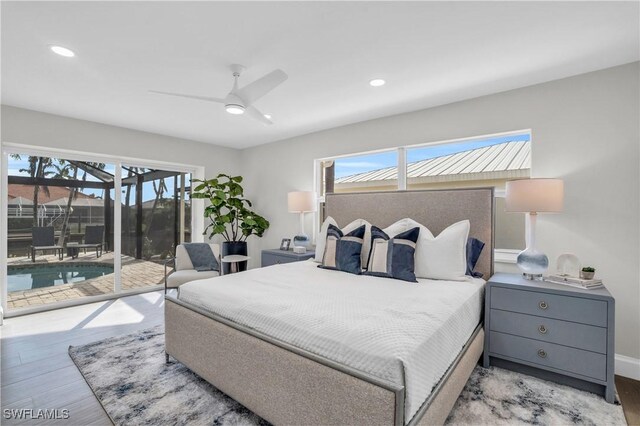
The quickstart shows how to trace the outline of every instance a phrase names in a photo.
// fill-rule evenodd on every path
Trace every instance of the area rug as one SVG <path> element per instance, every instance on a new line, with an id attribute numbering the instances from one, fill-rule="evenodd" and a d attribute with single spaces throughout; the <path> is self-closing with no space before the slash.
<path id="1" fill-rule="evenodd" d="M 165 363 L 163 328 L 157 327 L 130 335 L 116 337 L 81 346 L 69 348 L 69 354 L 109 416 L 116 425 L 268 425 L 268 423 L 194 374 L 179 362 Z M 530 424 L 553 425 L 581 424 L 588 425 L 626 425 L 621 406 L 606 403 L 600 396 L 501 369 L 476 367 L 447 420 L 449 425 L 495 425 Z"/>

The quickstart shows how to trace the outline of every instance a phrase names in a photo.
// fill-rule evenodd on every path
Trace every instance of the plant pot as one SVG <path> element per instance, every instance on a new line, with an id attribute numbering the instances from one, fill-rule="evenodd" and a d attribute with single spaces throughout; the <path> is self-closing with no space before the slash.
<path id="1" fill-rule="evenodd" d="M 590 280 L 594 278 L 595 272 L 590 272 L 580 271 L 580 277 L 581 279 Z"/>
<path id="2" fill-rule="evenodd" d="M 247 242 L 234 242 L 226 241 L 222 243 L 221 252 L 222 257 L 229 255 L 242 255 L 247 256 L 248 252 L 247 247 Z M 223 271 L 224 275 L 231 273 L 231 263 L 222 263 Z M 244 261 L 242 262 L 238 262 L 238 272 L 245 271 L 247 270 L 248 262 Z"/>

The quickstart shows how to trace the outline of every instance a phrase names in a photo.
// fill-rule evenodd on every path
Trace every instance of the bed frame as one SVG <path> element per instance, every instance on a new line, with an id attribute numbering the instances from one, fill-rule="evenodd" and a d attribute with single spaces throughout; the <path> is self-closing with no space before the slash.
<path id="1" fill-rule="evenodd" d="M 443 424 L 461 391 L 482 354 L 484 337 L 482 322 L 476 329 L 434 390 L 412 419 L 405 419 L 405 389 L 278 340 L 205 311 L 171 296 L 166 296 L 165 305 L 166 352 L 213 385 L 261 417 L 276 425 L 426 425 Z M 476 268 L 487 278 L 493 273 L 494 221 L 494 204 L 492 187 L 454 190 L 381 192 L 372 193 L 328 194 L 325 201 L 325 216 L 332 216 L 341 227 L 357 218 L 363 218 L 383 228 L 404 217 L 410 217 L 425 225 L 436 235 L 448 225 L 469 218 L 471 225 L 470 235 L 485 242 L 486 246 Z"/>

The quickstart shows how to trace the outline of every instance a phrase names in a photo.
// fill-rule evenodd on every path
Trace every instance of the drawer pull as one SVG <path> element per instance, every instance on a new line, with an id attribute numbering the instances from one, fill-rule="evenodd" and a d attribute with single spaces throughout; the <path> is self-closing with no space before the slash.
<path id="1" fill-rule="evenodd" d="M 542 334 L 546 334 L 548 330 L 547 329 L 545 326 L 546 325 L 541 325 L 538 327 L 538 331 Z"/>
<path id="2" fill-rule="evenodd" d="M 545 358 L 547 357 L 547 353 L 542 349 L 539 349 L 537 353 L 540 358 Z"/>
<path id="3" fill-rule="evenodd" d="M 545 310 L 549 307 L 548 306 L 547 302 L 543 301 L 540 301 L 538 305 L 540 309 Z"/>

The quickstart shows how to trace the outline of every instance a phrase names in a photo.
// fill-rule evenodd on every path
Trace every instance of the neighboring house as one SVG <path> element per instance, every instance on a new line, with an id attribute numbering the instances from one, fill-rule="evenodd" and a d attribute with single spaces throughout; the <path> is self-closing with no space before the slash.
<path id="1" fill-rule="evenodd" d="M 41 188 L 38 194 L 38 204 L 44 204 L 65 197 L 69 197 L 71 193 L 71 190 L 65 187 L 55 186 L 48 186 L 48 192 Z M 34 185 L 16 184 L 8 183 L 8 192 L 9 204 L 12 204 L 12 200 L 19 198 L 25 199 L 32 203 L 33 201 Z M 96 198 L 78 191 L 76 199 L 89 198 Z"/>
<path id="2" fill-rule="evenodd" d="M 72 194 L 72 190 L 66 187 L 54 186 L 48 186 L 46 192 L 41 186 L 38 196 L 39 221 L 41 225 L 56 225 L 67 209 L 68 199 Z M 71 203 L 73 223 L 81 224 L 79 222 L 93 223 L 97 221 L 101 223 L 103 219 L 104 200 L 78 191 Z M 33 214 L 33 185 L 13 184 L 8 184 L 8 213 L 9 219 L 18 218 L 30 218 Z M 10 231 L 25 228 L 26 224 L 21 222 L 10 227 Z"/>

